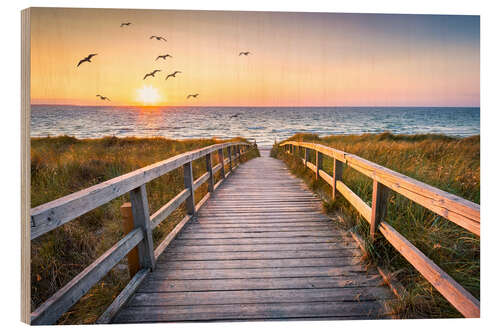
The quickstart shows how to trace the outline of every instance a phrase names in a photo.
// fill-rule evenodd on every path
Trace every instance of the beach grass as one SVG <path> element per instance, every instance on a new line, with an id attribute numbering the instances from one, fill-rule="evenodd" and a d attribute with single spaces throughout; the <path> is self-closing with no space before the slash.
<path id="1" fill-rule="evenodd" d="M 393 170 L 479 204 L 480 200 L 480 136 L 473 136 L 459 139 L 441 135 L 395 135 L 390 133 L 355 135 L 337 135 L 321 137 L 314 134 L 299 133 L 286 140 L 313 142 L 321 144 L 354 154 Z M 334 202 L 331 197 L 331 188 L 321 179 L 317 181 L 312 171 L 304 166 L 299 157 L 291 157 L 275 145 L 271 152 L 272 156 L 284 160 L 293 173 L 306 181 L 310 188 L 323 196 L 325 211 L 341 215 L 340 227 L 357 232 L 364 238 L 369 255 L 369 262 L 385 268 L 394 274 L 407 290 L 408 294 L 395 305 L 400 317 L 405 318 L 428 318 L 461 317 L 460 313 L 440 295 L 438 291 L 428 282 L 380 235 L 375 242 L 369 241 L 369 226 L 351 205 L 339 194 Z M 478 299 L 480 295 L 480 239 L 473 234 L 396 193 L 391 192 L 385 220 Z M 343 182 L 369 205 L 371 204 L 372 180 L 353 169 L 344 165 Z M 324 157 L 323 168 L 327 173 L 332 174 L 332 159 Z M 311 162 L 315 163 L 315 157 L 312 153 Z M 304 157 L 304 150 L 297 153 Z"/>
<path id="2" fill-rule="evenodd" d="M 31 208 L 140 168 L 188 151 L 222 142 L 244 140 L 243 138 L 235 138 L 231 140 L 204 139 L 172 140 L 161 138 L 125 138 L 107 137 L 99 139 L 78 139 L 68 136 L 31 138 Z M 32 241 L 31 246 L 31 287 L 32 311 L 36 308 L 125 235 L 122 230 L 119 208 L 125 202 L 129 201 L 128 195 L 123 195 Z M 92 324 L 119 293 L 129 280 L 127 265 L 125 258 L 112 270 L 59 320 L 58 324 Z M 154 212 L 180 192 L 184 188 L 182 168 L 179 168 L 146 184 L 150 213 Z M 153 231 L 155 246 L 166 236 L 185 215 L 185 207 L 182 205 Z M 205 172 L 205 158 L 193 162 L 193 172 L 195 179 Z M 205 183 L 195 191 L 196 203 L 207 193 L 208 187 Z M 243 156 L 243 161 L 259 156 L 258 150 L 253 150 Z M 213 155 L 213 165 L 219 162 Z M 215 181 L 221 179 L 218 172 Z"/>

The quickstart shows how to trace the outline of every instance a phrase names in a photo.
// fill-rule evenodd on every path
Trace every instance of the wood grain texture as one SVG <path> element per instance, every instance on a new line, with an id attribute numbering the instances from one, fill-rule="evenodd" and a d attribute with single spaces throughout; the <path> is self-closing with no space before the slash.
<path id="1" fill-rule="evenodd" d="M 289 174 L 281 161 L 262 156 L 232 169 L 231 175 L 210 194 L 205 204 L 198 213 L 177 235 L 157 258 L 155 270 L 147 277 L 127 304 L 116 315 L 114 322 L 193 321 L 310 318 L 353 318 L 360 319 L 385 317 L 391 314 L 384 303 L 395 298 L 376 271 L 365 267 L 361 259 L 362 254 L 354 240 L 344 231 L 336 228 L 329 218 L 322 213 L 321 200 L 307 190 L 303 183 Z"/>

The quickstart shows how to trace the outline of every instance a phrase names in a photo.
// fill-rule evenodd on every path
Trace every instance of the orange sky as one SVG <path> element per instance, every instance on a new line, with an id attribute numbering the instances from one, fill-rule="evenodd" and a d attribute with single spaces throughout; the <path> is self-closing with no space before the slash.
<path id="1" fill-rule="evenodd" d="M 309 13 L 121 10 L 36 8 L 32 13 L 31 86 L 32 103 L 96 105 L 143 105 L 145 100 L 138 98 L 138 91 L 147 85 L 159 94 L 155 105 L 286 106 L 479 106 L 479 18 L 475 16 L 379 15 Z M 77 68 L 76 63 L 90 53 L 99 53 L 93 60 Z M 175 70 L 183 71 L 176 78 L 165 81 L 166 74 Z M 163 70 L 154 77 L 143 80 L 144 74 L 155 69 Z M 167 42 L 150 40 L 149 35 L 166 36 Z M 155 61 L 157 55 L 171 53 L 173 58 Z M 96 93 L 108 96 L 112 102 L 97 100 Z M 198 99 L 185 99 L 190 93 L 200 93 Z M 132 26 L 120 28 L 120 22 L 132 22 Z M 238 56 L 239 51 L 252 52 L 248 57 Z"/>

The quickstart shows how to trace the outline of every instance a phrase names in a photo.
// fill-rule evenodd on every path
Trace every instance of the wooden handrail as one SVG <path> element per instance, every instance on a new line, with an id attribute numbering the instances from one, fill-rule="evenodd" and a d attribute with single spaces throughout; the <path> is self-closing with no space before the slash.
<path id="1" fill-rule="evenodd" d="M 332 187 L 333 200 L 337 191 L 341 193 L 370 225 L 370 235 L 373 239 L 376 230 L 380 232 L 388 241 L 399 252 L 459 311 L 466 317 L 480 317 L 480 302 L 463 287 L 387 223 L 383 221 L 387 203 L 387 194 L 389 189 L 398 193 L 462 227 L 478 236 L 480 235 L 480 209 L 479 205 L 406 176 L 354 155 L 324 145 L 305 142 L 286 141 L 278 145 L 285 148 L 286 153 L 301 159 L 305 166 L 310 169 Z M 342 180 L 342 164 L 349 166 L 367 176 L 373 180 L 372 207 L 368 205 L 347 186 Z M 331 157 L 333 161 L 333 177 L 321 169 L 322 163 L 321 154 Z M 317 166 L 307 161 L 309 150 L 315 150 Z M 294 154 L 295 147 L 302 147 L 306 150 L 304 158 Z"/>
<path id="2" fill-rule="evenodd" d="M 56 228 L 126 193 L 187 163 L 198 159 L 208 154 L 218 150 L 237 145 L 253 146 L 247 143 L 229 142 L 220 144 L 213 145 L 196 150 L 184 153 L 142 168 L 93 186 L 36 207 L 30 210 L 31 220 L 31 238 L 32 240 L 47 232 Z"/>
<path id="3" fill-rule="evenodd" d="M 133 293 L 150 270 L 154 269 L 156 260 L 185 224 L 190 221 L 211 194 L 230 173 L 224 171 L 223 149 L 238 146 L 238 152 L 227 158 L 233 163 L 232 170 L 238 160 L 241 164 L 241 155 L 257 148 L 255 144 L 243 142 L 230 142 L 214 145 L 181 154 L 168 159 L 126 174 L 31 209 L 31 239 L 34 239 L 128 192 L 130 197 L 134 228 L 117 243 L 31 313 L 31 324 L 38 325 L 52 324 L 84 295 L 122 259 L 134 248 L 138 248 L 140 268 L 98 321 L 102 323 L 110 319 Z M 145 184 L 179 167 L 183 167 L 185 189 L 157 211 L 150 216 L 149 211 Z M 152 231 L 184 202 L 187 202 L 187 214 L 165 238 L 156 249 L 153 248 Z M 203 157 L 207 159 L 207 172 L 195 180 L 193 179 L 192 162 Z M 194 191 L 209 180 L 212 185 L 203 199 L 195 206 Z M 222 159 L 218 165 L 211 167 L 211 155 L 215 151 Z M 213 175 L 220 170 L 221 179 L 217 184 L 213 184 Z M 245 152 L 239 153 L 241 147 L 245 147 Z"/>

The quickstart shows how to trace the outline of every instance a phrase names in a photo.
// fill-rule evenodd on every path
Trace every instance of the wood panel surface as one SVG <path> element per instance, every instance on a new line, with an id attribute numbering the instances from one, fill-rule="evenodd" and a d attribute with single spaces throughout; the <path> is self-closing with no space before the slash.
<path id="1" fill-rule="evenodd" d="M 148 275 L 126 305 L 117 313 L 113 323 L 138 322 L 191 321 L 327 318 L 346 319 L 384 318 L 393 315 L 386 303 L 394 297 L 376 270 L 367 268 L 362 262 L 362 253 L 350 235 L 336 227 L 321 209 L 321 200 L 312 194 L 299 179 L 292 176 L 281 161 L 271 158 L 263 150 L 262 157 L 256 158 L 240 166 L 211 196 L 195 217 L 189 222 L 158 258 L 156 269 Z"/>

